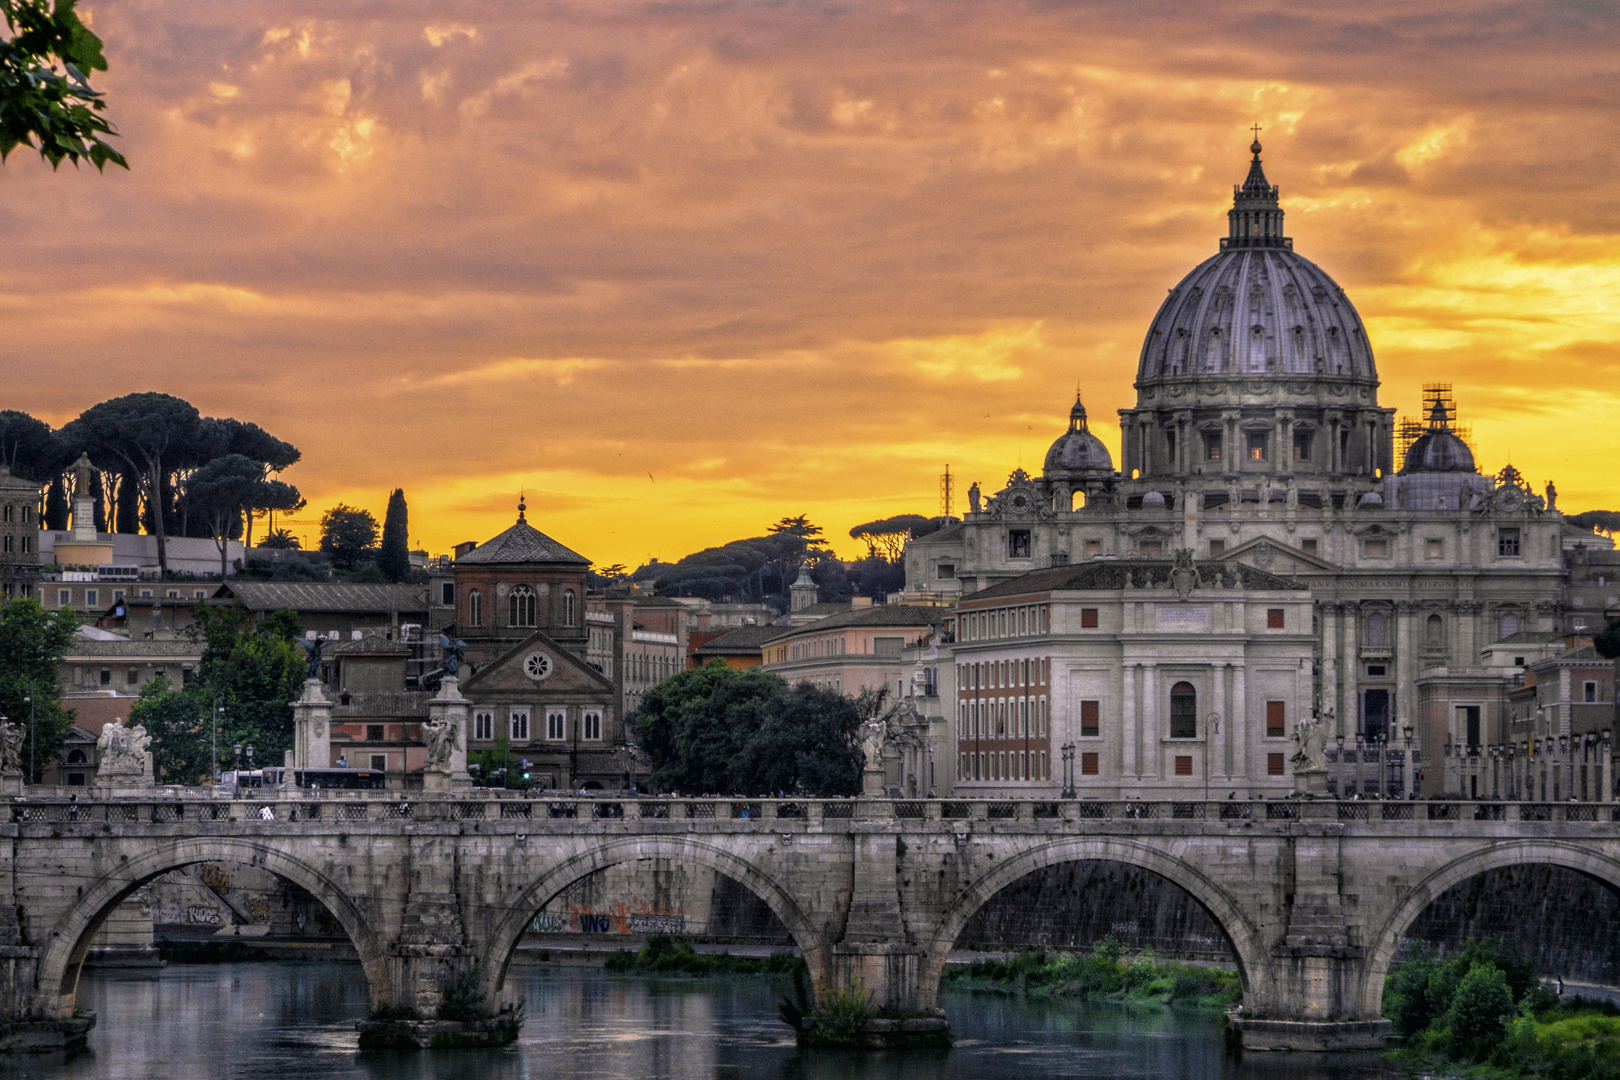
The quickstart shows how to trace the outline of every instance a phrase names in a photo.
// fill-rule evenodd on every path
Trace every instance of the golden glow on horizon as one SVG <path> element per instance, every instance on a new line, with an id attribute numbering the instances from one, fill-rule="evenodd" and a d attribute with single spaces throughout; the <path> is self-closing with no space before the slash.
<path id="1" fill-rule="evenodd" d="M 1564 509 L 1619 508 L 1611 419 L 1620 405 L 1620 118 L 1589 95 L 1613 63 L 1600 13 L 1570 11 L 1558 22 L 1514 0 L 1423 17 L 1392 1 L 1290 14 L 1236 0 L 1160 15 L 1123 6 L 901 5 L 830 10 L 747 4 L 711 11 L 615 0 L 546 6 L 471 0 L 449 16 L 410 5 L 314 17 L 282 0 L 177 9 L 154 0 L 100 0 L 94 13 L 113 68 L 104 79 L 131 173 L 54 172 L 21 153 L 2 166 L 0 289 L 10 406 L 59 423 L 111 395 L 153 388 L 186 396 L 207 413 L 255 420 L 305 451 L 288 476 L 311 500 L 305 521 L 340 500 L 382 513 L 389 489 L 406 488 L 416 540 L 436 552 L 504 530 L 524 489 L 535 525 L 601 564 L 675 558 L 807 512 L 849 557 L 865 550 L 846 530 L 875 516 L 937 512 L 941 469 L 993 493 L 1016 465 L 1036 473 L 1081 385 L 1092 427 L 1120 461 L 1116 409 L 1130 405 L 1140 339 L 1167 289 L 1215 249 L 1254 123 L 1262 124 L 1267 176 L 1280 186 L 1295 246 L 1343 285 L 1368 326 L 1388 407 L 1415 414 L 1422 382 L 1450 381 L 1486 472 L 1511 461 L 1537 485 L 1556 479 Z"/>

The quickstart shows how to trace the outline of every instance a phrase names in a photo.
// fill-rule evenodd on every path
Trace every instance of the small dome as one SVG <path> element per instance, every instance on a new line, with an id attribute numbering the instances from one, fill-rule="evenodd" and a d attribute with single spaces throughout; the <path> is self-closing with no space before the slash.
<path id="1" fill-rule="evenodd" d="M 1476 472 L 1476 467 L 1472 454 L 1466 443 L 1454 433 L 1449 431 L 1427 432 L 1415 440 L 1408 451 L 1401 471 L 1405 473 L 1422 472 Z"/>
<path id="2" fill-rule="evenodd" d="M 1163 507 L 1166 503 L 1165 497 L 1161 492 L 1155 491 L 1149 491 L 1142 496 L 1142 505 L 1144 508 L 1149 507 Z"/>
<path id="3" fill-rule="evenodd" d="M 1111 473 L 1113 469 L 1111 455 L 1101 440 L 1089 431 L 1084 407 L 1078 395 L 1071 412 L 1069 430 L 1054 443 L 1046 456 L 1043 471 L 1046 479 L 1057 479 L 1072 473 Z"/>
<path id="4" fill-rule="evenodd" d="M 1374 492 L 1367 492 L 1362 495 L 1358 501 L 1358 506 L 1383 506 L 1384 502 L 1381 494 Z"/>

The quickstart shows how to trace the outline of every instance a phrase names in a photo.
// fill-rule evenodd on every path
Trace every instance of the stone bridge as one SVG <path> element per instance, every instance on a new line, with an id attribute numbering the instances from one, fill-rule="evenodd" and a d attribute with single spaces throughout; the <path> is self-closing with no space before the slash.
<path id="1" fill-rule="evenodd" d="M 1248 1046 L 1347 1047 L 1381 1043 L 1380 1000 L 1388 965 L 1408 925 L 1443 891 L 1485 871 L 1526 863 L 1566 867 L 1620 889 L 1620 830 L 1613 805 L 1438 802 L 1196 802 L 597 799 L 556 802 L 489 791 L 402 798 L 382 792 L 310 792 L 253 801 L 182 794 L 69 802 L 35 796 L 10 799 L 0 885 L 12 898 L 0 912 L 0 1005 L 15 1027 L 58 1024 L 74 1015 L 80 965 L 98 928 L 125 896 L 162 873 L 208 860 L 259 866 L 313 893 L 345 928 L 364 966 L 373 1002 L 433 1009 L 446 983 L 472 969 L 490 1004 L 517 1001 L 506 970 L 531 917 L 549 900 L 594 871 L 637 860 L 671 859 L 715 870 L 748 887 L 781 919 L 808 963 L 816 996 L 856 987 L 899 1012 L 933 1011 L 946 957 L 969 918 L 998 891 L 1042 868 L 1073 861 L 1113 861 L 1162 875 L 1193 896 L 1225 931 L 1242 972 L 1244 1041 Z"/>

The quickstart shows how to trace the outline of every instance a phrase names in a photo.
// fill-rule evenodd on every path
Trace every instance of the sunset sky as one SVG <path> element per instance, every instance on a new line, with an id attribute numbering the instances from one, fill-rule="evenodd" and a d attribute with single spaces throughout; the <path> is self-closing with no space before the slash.
<path id="1" fill-rule="evenodd" d="M 1511 461 L 1537 486 L 1556 479 L 1562 510 L 1620 509 L 1615 472 L 1620 359 L 1620 5 L 1585 3 L 1029 3 L 594 2 L 97 0 L 85 3 L 112 65 L 99 79 L 132 171 L 51 168 L 20 150 L 0 170 L 0 358 L 5 401 L 58 425 L 105 397 L 147 389 L 185 396 L 206 413 L 252 420 L 301 447 L 305 459 L 286 474 L 311 500 L 300 533 L 337 500 L 382 512 L 390 488 L 407 490 L 414 541 L 437 553 L 508 526 L 521 488 L 536 526 L 601 564 L 675 558 L 803 511 L 853 557 L 852 524 L 899 512 L 937 513 L 942 468 L 994 492 L 1017 465 L 1036 471 L 1081 385 L 1094 425 L 1119 461 L 1116 409 L 1129 406 L 1143 332 L 1169 287 L 1216 248 L 1256 122 L 1296 248 L 1343 284 L 1369 327 L 1387 406 L 1415 414 L 1423 382 L 1450 381 L 1486 472 Z"/>

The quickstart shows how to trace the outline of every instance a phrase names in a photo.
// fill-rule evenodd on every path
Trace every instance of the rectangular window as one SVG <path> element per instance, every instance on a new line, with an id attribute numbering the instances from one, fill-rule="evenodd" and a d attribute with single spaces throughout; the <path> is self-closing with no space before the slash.
<path id="1" fill-rule="evenodd" d="M 1313 538 L 1301 540 L 1301 549 L 1305 554 L 1316 555 L 1318 552 L 1318 541 Z"/>
<path id="2" fill-rule="evenodd" d="M 1008 553 L 1010 558 L 1031 558 L 1031 531 L 1026 529 L 1010 529 L 1008 533 Z"/>
<path id="3" fill-rule="evenodd" d="M 1444 549 L 1444 544 L 1442 539 L 1432 538 L 1428 538 L 1425 547 L 1426 558 L 1433 559 L 1438 559 L 1443 557 Z"/>
<path id="4" fill-rule="evenodd" d="M 1597 693 L 1598 691 L 1598 684 L 1594 681 L 1588 681 L 1584 683 L 1584 701 L 1588 703 L 1594 703 L 1598 701 Z"/>
<path id="5" fill-rule="evenodd" d="M 1295 461 L 1309 461 L 1311 457 L 1312 445 L 1312 431 L 1294 431 L 1293 451 L 1293 457 Z"/>
<path id="6" fill-rule="evenodd" d="M 1081 702 L 1081 737 L 1094 737 L 1100 734 L 1100 702 L 1095 700 L 1086 700 Z"/>
<path id="7" fill-rule="evenodd" d="M 1284 609 L 1267 609 L 1267 629 L 1283 629 L 1285 626 L 1285 613 Z"/>
<path id="8" fill-rule="evenodd" d="M 115 589 L 113 593 L 113 601 L 115 604 L 124 602 L 126 594 L 124 589 Z"/>
<path id="9" fill-rule="evenodd" d="M 1099 609 L 1095 608 L 1081 608 L 1081 628 L 1097 628 L 1099 624 Z"/>
<path id="10" fill-rule="evenodd" d="M 1206 434 L 1204 438 L 1206 451 L 1206 459 L 1212 461 L 1221 461 L 1222 439 L 1219 434 Z"/>
<path id="11" fill-rule="evenodd" d="M 126 683 L 131 686 L 138 685 L 140 677 L 138 670 L 131 669 L 126 672 Z"/>
<path id="12" fill-rule="evenodd" d="M 1143 540 L 1140 545 L 1140 554 L 1146 557 L 1153 557 L 1162 556 L 1163 552 L 1163 542 L 1159 540 Z"/>
<path id="13" fill-rule="evenodd" d="M 567 734 L 566 727 L 566 711 L 561 708 L 547 709 L 547 740 L 560 741 L 566 738 Z"/>
<path id="14" fill-rule="evenodd" d="M 1267 435 L 1263 433 L 1248 433 L 1247 440 L 1248 459 L 1252 461 L 1264 461 L 1267 457 Z"/>
<path id="15" fill-rule="evenodd" d="M 1050 780 L 1048 754 L 1045 750 L 1040 753 L 1040 779 L 1046 780 Z"/>
<path id="16" fill-rule="evenodd" d="M 494 731 L 493 727 L 494 717 L 492 712 L 482 711 L 474 714 L 474 728 L 473 739 L 481 741 L 494 741 Z"/>
<path id="17" fill-rule="evenodd" d="M 1504 528 L 1498 530 L 1498 551 L 1499 557 L 1519 557 L 1521 553 L 1520 538 L 1520 530 L 1516 528 Z"/>
<path id="18" fill-rule="evenodd" d="M 453 582 L 441 582 L 441 606 L 448 607 L 453 607 L 455 602 L 455 587 Z"/>
<path id="19" fill-rule="evenodd" d="M 602 741 L 602 714 L 595 710 L 587 710 L 582 715 L 582 725 L 583 729 L 582 738 L 589 741 Z"/>
<path id="20" fill-rule="evenodd" d="M 93 607 L 98 604 L 99 594 L 98 590 L 91 589 L 86 591 L 86 606 Z"/>
<path id="21" fill-rule="evenodd" d="M 1174 769 L 1176 776 L 1191 776 L 1193 772 L 1192 765 L 1192 757 L 1189 755 L 1179 755 L 1175 757 Z"/>
<path id="22" fill-rule="evenodd" d="M 1098 775 L 1098 764 L 1099 756 L 1097 752 L 1083 752 L 1081 756 L 1081 775 Z"/>
<path id="23" fill-rule="evenodd" d="M 62 589 L 58 591 L 58 603 L 60 607 L 67 607 L 71 605 L 71 591 L 66 589 Z"/>
<path id="24" fill-rule="evenodd" d="M 1209 553 L 1212 557 L 1222 555 L 1225 550 L 1225 541 L 1218 539 L 1212 539 L 1209 544 Z"/>
<path id="25" fill-rule="evenodd" d="M 1389 553 L 1387 539 L 1368 539 L 1363 541 L 1363 552 L 1366 557 L 1375 558 L 1387 558 Z"/>
<path id="26" fill-rule="evenodd" d="M 1267 737 L 1282 737 L 1286 734 L 1285 713 L 1285 703 L 1281 701 L 1266 701 L 1266 731 Z"/>
<path id="27" fill-rule="evenodd" d="M 384 732 L 385 730 L 383 725 L 367 725 L 366 730 L 366 740 L 372 742 L 377 742 L 384 741 L 385 736 Z"/>
<path id="28" fill-rule="evenodd" d="M 111 683 L 111 670 L 103 668 L 100 672 L 100 684 L 104 686 L 109 686 Z"/>
<path id="29" fill-rule="evenodd" d="M 526 709 L 513 709 L 509 715 L 509 738 L 514 741 L 527 741 L 529 737 L 530 712 Z"/>
<path id="30" fill-rule="evenodd" d="M 1280 753 L 1268 753 L 1267 758 L 1267 775 L 1272 776 L 1281 776 L 1285 775 L 1284 763 L 1284 754 Z"/>
<path id="31" fill-rule="evenodd" d="M 954 579 L 955 575 L 955 567 L 953 563 L 942 563 L 937 564 L 937 578 L 941 580 L 947 580 Z"/>
<path id="32" fill-rule="evenodd" d="M 1475 747 L 1480 746 L 1481 728 L 1481 706 L 1457 706 L 1457 712 L 1466 746 Z"/>

